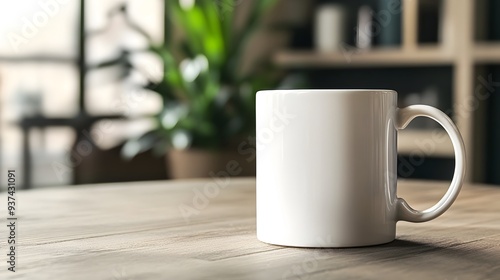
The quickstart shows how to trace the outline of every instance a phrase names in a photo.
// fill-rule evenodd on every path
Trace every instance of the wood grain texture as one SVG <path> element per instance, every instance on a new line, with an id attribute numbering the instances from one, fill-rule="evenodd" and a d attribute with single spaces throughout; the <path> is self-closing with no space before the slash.
<path id="1" fill-rule="evenodd" d="M 500 279 L 500 188 L 484 186 L 465 186 L 457 201 L 448 212 L 436 220 L 424 224 L 398 223 L 397 241 L 381 246 L 344 249 L 304 249 L 280 247 L 261 243 L 255 238 L 255 179 L 232 179 L 226 188 L 216 191 L 208 180 L 112 184 L 27 191 L 18 193 L 18 261 L 16 274 L 6 271 L 6 226 L 0 226 L 0 279 Z M 400 181 L 398 193 L 418 209 L 430 206 L 446 191 L 447 183 Z M 198 210 L 193 203 L 193 198 L 206 188 L 212 198 L 198 201 Z M 196 209 L 188 220 L 184 218 L 179 207 Z M 4 193 L 0 197 L 0 205 L 5 205 L 6 197 Z M 5 222 L 7 212 L 2 209 L 0 219 Z"/>

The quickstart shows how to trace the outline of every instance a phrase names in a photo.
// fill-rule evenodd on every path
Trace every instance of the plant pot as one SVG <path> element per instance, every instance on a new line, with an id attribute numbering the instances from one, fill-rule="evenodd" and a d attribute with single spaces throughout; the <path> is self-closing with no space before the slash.
<path id="1" fill-rule="evenodd" d="M 251 176 L 255 176 L 256 169 L 255 162 L 255 154 L 249 154 L 243 155 L 236 151 L 212 151 L 195 149 L 181 150 L 172 149 L 168 152 L 166 157 L 167 163 L 167 172 L 170 179 L 199 178 L 220 177 Z"/>

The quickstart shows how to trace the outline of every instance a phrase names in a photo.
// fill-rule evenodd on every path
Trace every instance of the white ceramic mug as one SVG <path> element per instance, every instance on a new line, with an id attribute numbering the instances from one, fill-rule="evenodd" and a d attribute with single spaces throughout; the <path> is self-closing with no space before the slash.
<path id="1" fill-rule="evenodd" d="M 413 105 L 402 109 L 397 108 L 397 92 L 390 90 L 271 90 L 258 92 L 256 104 L 257 162 L 257 238 L 263 242 L 280 245 L 304 247 L 347 247 L 372 245 L 386 243 L 395 239 L 396 223 L 400 221 L 421 222 L 432 220 L 445 212 L 457 197 L 465 176 L 465 151 L 463 141 L 456 127 L 447 115 L 435 108 L 423 105 Z M 450 187 L 442 199 L 434 206 L 423 211 L 414 210 L 401 198 L 396 196 L 397 174 L 397 130 L 405 128 L 409 122 L 419 116 L 429 117 L 443 126 L 450 136 L 455 152 L 455 171 Z"/>

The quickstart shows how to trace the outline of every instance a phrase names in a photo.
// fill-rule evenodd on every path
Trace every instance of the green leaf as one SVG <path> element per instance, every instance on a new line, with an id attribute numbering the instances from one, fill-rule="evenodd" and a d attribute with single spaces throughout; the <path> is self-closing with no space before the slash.
<path id="1" fill-rule="evenodd" d="M 277 2 L 276 0 L 256 0 L 253 4 L 251 11 L 245 24 L 243 29 L 236 33 L 231 48 L 228 55 L 228 60 L 223 71 L 229 79 L 236 79 L 234 76 L 241 64 L 243 53 L 244 55 L 244 48 L 247 44 L 250 37 L 254 32 L 258 26 L 259 21 L 263 16 L 264 12 Z"/>
<path id="2" fill-rule="evenodd" d="M 203 44 L 204 34 L 200 29 L 204 28 L 203 27 L 203 22 L 199 22 L 203 19 L 196 13 L 200 14 L 200 11 L 195 9 L 186 10 L 180 7 L 179 0 L 166 0 L 166 7 L 169 13 L 169 18 L 172 26 L 180 26 L 185 34 L 184 34 L 192 49 L 197 53 L 203 53 Z"/>
<path id="3" fill-rule="evenodd" d="M 225 39 L 223 31 L 224 27 L 223 23 L 224 19 L 223 15 L 219 12 L 218 7 L 220 1 L 197 1 L 201 7 L 205 17 L 205 21 L 207 22 L 208 32 L 211 35 L 207 39 L 211 41 L 209 47 L 213 49 L 214 55 L 216 56 L 214 62 L 218 64 L 221 63 L 224 54 L 227 47 L 225 43 Z"/>
<path id="4" fill-rule="evenodd" d="M 274 4 L 276 0 L 255 0 L 249 5 L 250 9 L 247 20 L 240 30 L 234 30 L 235 8 L 245 0 L 196 0 L 192 7 L 181 7 L 179 0 L 164 0 L 171 25 L 182 34 L 175 39 L 168 41 L 162 46 L 152 46 L 151 50 L 159 55 L 165 66 L 165 74 L 161 83 L 147 85 L 148 88 L 159 93 L 165 102 L 164 111 L 158 117 L 160 135 L 172 143 L 175 138 L 178 144 L 188 138 L 190 146 L 208 149 L 220 149 L 244 133 L 254 129 L 255 88 L 266 84 L 273 76 L 266 73 L 267 67 L 259 62 L 254 63 L 258 70 L 251 72 L 251 76 L 239 78 L 239 71 L 247 42 L 259 25 L 264 12 Z M 185 106 L 185 113 L 174 116 L 175 121 L 169 122 L 161 118 L 167 113 L 174 114 L 176 106 Z M 166 121 L 163 125 L 160 120 Z"/>

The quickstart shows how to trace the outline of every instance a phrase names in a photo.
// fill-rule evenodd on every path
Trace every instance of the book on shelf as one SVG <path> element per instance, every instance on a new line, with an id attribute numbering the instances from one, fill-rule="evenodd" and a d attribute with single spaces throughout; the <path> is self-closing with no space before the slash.
<path id="1" fill-rule="evenodd" d="M 500 86 L 495 86 L 488 101 L 488 111 L 487 146 L 487 179 L 488 183 L 496 184 L 500 184 Z M 498 16 L 500 13 L 500 1 L 496 0 L 488 0 L 488 18 L 487 22 L 488 34 L 488 39 L 494 41 L 500 41 L 500 17 Z M 492 80 L 496 82 L 500 80 L 500 66 L 496 65 L 491 67 L 489 72 L 492 76 Z"/>
<path id="2" fill-rule="evenodd" d="M 488 110 L 487 145 L 487 173 L 486 177 L 488 183 L 496 184 L 500 184 L 500 87 L 496 86 L 493 91 L 492 91 L 488 101 L 489 106 Z M 493 81 L 500 81 L 500 66 L 492 66 L 490 71 Z"/>
<path id="3" fill-rule="evenodd" d="M 500 40 L 500 1 L 496 0 L 489 0 L 488 6 L 489 16 L 488 24 L 489 26 L 489 39 L 492 40 L 496 40 L 496 41 Z"/>
<path id="4" fill-rule="evenodd" d="M 376 13 L 375 20 L 378 21 L 379 30 L 377 38 L 378 45 L 383 46 L 400 46 L 402 36 L 401 32 L 402 20 L 401 22 L 402 13 L 401 9 L 402 5 L 401 0 L 378 0 L 378 4 Z"/>

